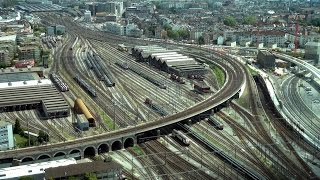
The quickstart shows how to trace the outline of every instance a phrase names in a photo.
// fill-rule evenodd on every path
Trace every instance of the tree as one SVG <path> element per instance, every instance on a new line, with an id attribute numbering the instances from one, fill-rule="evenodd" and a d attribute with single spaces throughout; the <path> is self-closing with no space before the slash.
<path id="1" fill-rule="evenodd" d="M 13 132 L 15 133 L 13 134 L 22 134 L 23 132 L 22 128 L 21 127 L 19 119 L 16 119 Z"/>
<path id="2" fill-rule="evenodd" d="M 179 29 L 177 32 L 179 36 L 179 38 L 184 39 L 188 39 L 190 35 L 190 32 L 186 29 Z"/>
<path id="3" fill-rule="evenodd" d="M 179 35 L 176 31 L 171 30 L 167 30 L 167 36 L 172 39 L 176 39 L 180 36 Z"/>
<path id="4" fill-rule="evenodd" d="M 3 7 L 5 8 L 13 6 L 16 4 L 16 0 L 4 0 L 3 3 Z"/>
<path id="5" fill-rule="evenodd" d="M 201 45 L 205 44 L 205 41 L 203 36 L 200 36 L 198 40 L 199 45 Z"/>
<path id="6" fill-rule="evenodd" d="M 68 176 L 68 180 L 76 180 L 79 179 L 73 176 L 69 177 Z"/>
<path id="7" fill-rule="evenodd" d="M 18 179 L 20 180 L 32 180 L 34 179 L 30 176 L 23 176 Z"/>
<path id="8" fill-rule="evenodd" d="M 233 27 L 236 26 L 237 22 L 235 18 L 231 16 L 227 16 L 223 19 L 225 20 L 223 21 L 225 25 Z"/>
<path id="9" fill-rule="evenodd" d="M 255 16 L 245 16 L 244 19 L 243 24 L 249 25 L 253 25 L 257 23 L 257 20 Z"/>
<path id="10" fill-rule="evenodd" d="M 316 18 L 311 20 L 311 24 L 314 26 L 320 26 L 320 18 Z"/>
<path id="11" fill-rule="evenodd" d="M 96 174 L 92 173 L 86 173 L 84 179 L 87 180 L 97 180 Z"/>
<path id="12" fill-rule="evenodd" d="M 38 141 L 39 143 L 48 142 L 49 140 L 49 135 L 45 132 L 41 130 L 39 130 Z"/>

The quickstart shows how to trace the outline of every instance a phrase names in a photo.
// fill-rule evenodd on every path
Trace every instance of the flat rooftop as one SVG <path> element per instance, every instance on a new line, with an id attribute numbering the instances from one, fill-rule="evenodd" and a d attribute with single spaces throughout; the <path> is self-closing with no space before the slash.
<path id="1" fill-rule="evenodd" d="M 45 109 L 43 110 L 47 112 L 47 113 L 54 112 L 58 112 L 66 110 L 70 110 L 68 105 L 56 88 L 52 85 L 47 84 L 45 85 L 34 86 L 7 88 L 2 88 L 0 92 L 0 107 L 6 107 L 23 105 L 32 104 L 37 104 L 41 103 Z"/>
<path id="2" fill-rule="evenodd" d="M 40 80 L 38 79 L 40 79 L 38 75 L 35 73 L 31 73 L 33 72 L 29 73 L 28 72 L 26 73 L 18 73 L 4 74 L 0 74 L 0 83 L 14 82 L 21 81 Z"/>
<path id="3" fill-rule="evenodd" d="M 94 161 L 92 162 L 76 164 L 72 164 L 67 166 L 62 166 L 53 168 L 49 168 L 45 170 L 45 177 L 46 179 L 55 178 L 59 178 L 67 176 L 74 176 L 83 174 L 87 173 L 100 172 L 104 172 L 121 170 L 122 166 L 115 162 L 111 161 L 111 162 L 98 161 Z"/>
<path id="4" fill-rule="evenodd" d="M 53 11 L 58 11 L 62 10 L 62 7 L 58 5 L 54 4 L 25 4 L 21 5 L 16 6 L 21 10 L 32 12 L 36 12 Z"/>
<path id="5" fill-rule="evenodd" d="M 33 67 L 29 68 L 12 68 L 0 69 L 0 75 L 3 74 L 12 74 L 17 73 L 36 72 L 43 72 L 44 70 L 44 68 L 42 67 Z"/>

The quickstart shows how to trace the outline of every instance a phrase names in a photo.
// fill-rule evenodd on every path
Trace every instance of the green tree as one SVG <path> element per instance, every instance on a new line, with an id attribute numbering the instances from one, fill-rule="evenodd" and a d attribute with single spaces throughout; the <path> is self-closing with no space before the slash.
<path id="1" fill-rule="evenodd" d="M 198 40 L 198 44 L 201 45 L 205 44 L 205 41 L 203 36 L 200 36 Z"/>
<path id="2" fill-rule="evenodd" d="M 169 24 L 165 24 L 164 27 L 164 28 L 167 32 L 167 30 L 172 30 L 172 28 Z"/>
<path id="3" fill-rule="evenodd" d="M 179 35 L 178 32 L 171 30 L 167 30 L 167 36 L 172 39 L 178 39 Z"/>
<path id="4" fill-rule="evenodd" d="M 243 24 L 249 25 L 253 25 L 257 23 L 257 20 L 255 16 L 245 16 L 244 19 Z"/>
<path id="5" fill-rule="evenodd" d="M 77 178 L 73 176 L 69 177 L 68 176 L 68 180 L 77 180 Z"/>
<path id="6" fill-rule="evenodd" d="M 49 135 L 45 132 L 41 130 L 39 130 L 38 141 L 39 143 L 48 142 L 49 140 Z"/>
<path id="7" fill-rule="evenodd" d="M 32 180 L 34 179 L 30 176 L 23 176 L 18 179 L 20 180 Z"/>
<path id="8" fill-rule="evenodd" d="M 311 20 L 311 24 L 314 26 L 320 26 L 320 18 L 316 18 Z"/>
<path id="9" fill-rule="evenodd" d="M 86 173 L 84 179 L 87 180 L 97 180 L 96 174 L 92 173 Z"/>
<path id="10" fill-rule="evenodd" d="M 234 27 L 235 25 L 236 27 L 237 22 L 235 18 L 231 16 L 226 16 L 224 19 L 223 23 L 228 26 Z"/>
<path id="11" fill-rule="evenodd" d="M 23 131 L 21 127 L 19 119 L 16 119 L 13 131 L 15 133 L 13 134 L 18 134 L 22 135 L 23 133 Z"/>
<path id="12" fill-rule="evenodd" d="M 186 29 L 179 29 L 177 32 L 179 36 L 179 38 L 184 39 L 188 39 L 190 35 L 190 32 Z"/>
<path id="13" fill-rule="evenodd" d="M 16 0 L 4 0 L 2 5 L 3 5 L 4 8 L 10 7 L 16 5 Z"/>

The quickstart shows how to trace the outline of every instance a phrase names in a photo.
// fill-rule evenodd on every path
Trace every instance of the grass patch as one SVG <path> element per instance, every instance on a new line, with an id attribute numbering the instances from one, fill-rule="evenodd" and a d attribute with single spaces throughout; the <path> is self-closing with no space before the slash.
<path id="1" fill-rule="evenodd" d="M 252 76 L 254 76 L 258 75 L 258 72 L 252 69 L 248 66 L 247 67 L 247 68 Z"/>
<path id="2" fill-rule="evenodd" d="M 105 113 L 102 111 L 100 111 L 100 116 L 104 122 L 110 130 L 114 129 L 114 123 L 112 119 Z M 118 129 L 119 127 L 116 123 L 115 125 L 115 129 Z"/>
<path id="3" fill-rule="evenodd" d="M 218 81 L 219 86 L 223 86 L 223 85 L 225 82 L 225 77 L 226 79 L 224 71 L 218 66 L 213 63 L 209 61 L 206 61 L 206 62 L 209 66 L 211 68 L 212 72 L 215 76 L 217 79 L 217 83 Z"/>
<path id="4" fill-rule="evenodd" d="M 134 145 L 132 148 L 132 149 L 138 156 L 143 155 L 145 154 L 143 150 L 137 145 Z"/>
<path id="5" fill-rule="evenodd" d="M 28 139 L 18 134 L 14 134 L 15 141 L 15 145 L 17 148 L 21 148 L 26 147 L 28 143 Z"/>

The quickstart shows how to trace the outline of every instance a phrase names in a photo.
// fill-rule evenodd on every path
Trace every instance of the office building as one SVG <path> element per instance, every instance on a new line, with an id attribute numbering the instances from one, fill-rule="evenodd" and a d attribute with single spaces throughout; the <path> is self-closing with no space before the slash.
<path id="1" fill-rule="evenodd" d="M 0 150 L 5 150 L 12 149 L 14 148 L 14 144 L 13 129 L 12 124 L 8 122 L 1 120 L 0 121 Z"/>
<path id="2" fill-rule="evenodd" d="M 259 68 L 274 69 L 275 67 L 275 56 L 273 54 L 266 50 L 259 50 L 257 57 L 257 64 L 261 67 Z"/>

